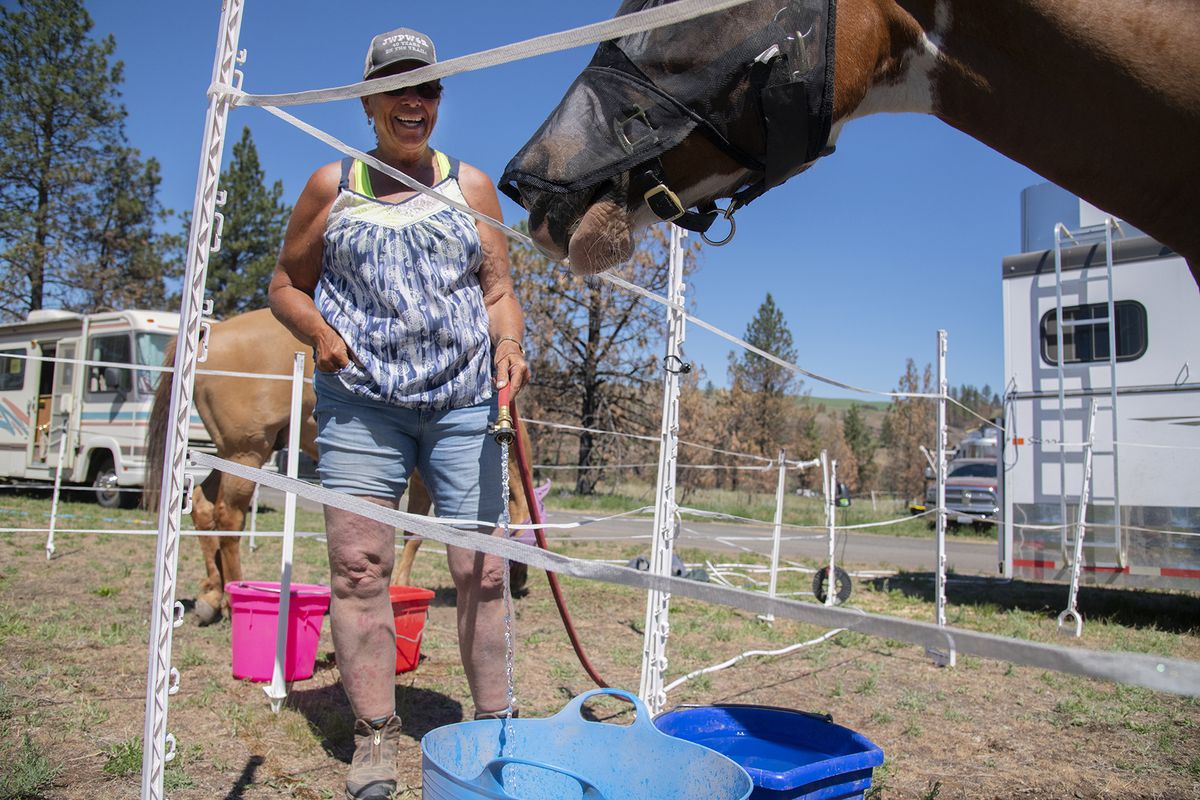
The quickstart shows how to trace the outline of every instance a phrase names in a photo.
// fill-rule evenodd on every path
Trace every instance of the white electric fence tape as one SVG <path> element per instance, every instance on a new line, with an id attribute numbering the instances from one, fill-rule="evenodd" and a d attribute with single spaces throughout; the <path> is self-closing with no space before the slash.
<path id="1" fill-rule="evenodd" d="M 511 540 L 459 530 L 357 498 L 194 451 L 189 456 L 193 464 L 219 470 L 386 524 L 412 531 L 435 541 L 507 558 L 562 575 L 607 582 L 730 606 L 754 613 L 774 615 L 831 628 L 842 627 L 852 631 L 1044 669 L 1125 683 L 1174 694 L 1200 696 L 1200 662 L 1125 652 L 1105 652 L 1017 640 L 996 635 L 883 616 L 862 611 L 785 599 L 607 564 L 576 559 Z"/>
<path id="2" fill-rule="evenodd" d="M 114 362 L 86 359 L 74 359 L 6 352 L 1 357 L 21 360 L 71 364 L 84 366 L 112 367 L 130 371 L 141 371 L 163 373 L 174 373 L 176 368 L 159 365 L 132 364 L 125 362 Z M 293 376 L 285 374 L 259 373 L 202 369 L 197 369 L 194 374 L 208 376 L 291 381 Z M 312 379 L 306 379 L 309 383 Z"/>
<path id="3" fill-rule="evenodd" d="M 282 94 L 262 95 L 248 94 L 231 86 L 212 86 L 209 91 L 225 94 L 232 98 L 233 105 L 274 107 L 317 103 L 352 98 L 413 85 L 564 50 L 571 49 L 679 23 L 740 5 L 750 0 L 679 0 L 672 3 L 564 31 L 524 40 L 496 48 L 446 60 L 397 75 L 333 88 Z"/>
<path id="4" fill-rule="evenodd" d="M 936 399 L 940 396 L 935 393 L 906 393 L 881 391 L 859 387 L 811 372 L 753 345 L 744 339 L 728 333 L 680 308 L 686 319 L 724 339 L 791 371 L 820 382 L 859 393 L 894 398 L 913 398 Z M 628 291 L 670 308 L 675 306 L 668 299 L 647 290 L 609 273 L 601 273 L 600 277 Z"/>

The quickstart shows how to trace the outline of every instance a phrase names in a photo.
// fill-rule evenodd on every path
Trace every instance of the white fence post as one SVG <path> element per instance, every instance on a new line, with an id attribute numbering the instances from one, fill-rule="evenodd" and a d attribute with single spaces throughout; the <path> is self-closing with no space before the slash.
<path id="1" fill-rule="evenodd" d="M 1093 447 L 1095 432 L 1096 402 L 1093 397 L 1089 402 L 1087 432 L 1084 444 L 1084 456 L 1082 486 L 1080 490 L 1078 514 L 1075 526 L 1075 538 L 1073 550 L 1072 569 L 1067 608 L 1058 616 L 1057 622 L 1060 633 L 1072 633 L 1076 637 L 1082 636 L 1082 618 L 1077 610 L 1077 601 L 1083 556 L 1083 547 L 1086 530 L 1086 510 L 1089 502 L 1093 461 Z M 1073 620 L 1073 630 L 1066 628 L 1067 619 Z M 1066 529 L 1065 523 L 1062 531 L 1065 537 Z"/>
<path id="2" fill-rule="evenodd" d="M 774 519 L 772 552 L 770 566 L 769 595 L 772 599 L 776 597 L 781 538 L 781 533 L 786 485 L 786 470 L 785 449 L 780 449 L 778 453 L 778 476 L 775 514 Z M 774 623 L 774 614 L 768 614 L 762 617 L 767 623 Z"/>
<path id="3" fill-rule="evenodd" d="M 822 451 L 821 456 L 823 464 L 825 481 L 825 489 L 824 493 L 826 516 L 826 523 L 828 538 L 828 580 L 824 605 L 833 606 L 836 600 L 837 586 L 837 579 L 835 559 L 836 540 L 835 535 L 836 513 L 837 475 L 837 459 L 828 459 L 826 451 Z"/>
<path id="4" fill-rule="evenodd" d="M 285 496 L 280 582 L 279 612 L 277 622 L 275 657 L 272 682 L 263 690 L 270 699 L 272 711 L 278 713 L 287 694 L 285 675 L 285 664 L 287 633 L 289 628 L 290 598 L 295 527 L 296 495 L 289 491 Z M 298 474 L 300 431 L 302 426 L 301 413 L 304 384 L 305 356 L 304 352 L 294 352 L 286 473 L 289 478 L 296 478 Z"/>
<path id="5" fill-rule="evenodd" d="M 945 492 L 947 433 L 946 422 L 946 403 L 947 389 L 946 370 L 947 334 L 945 330 L 939 330 L 937 334 L 937 370 L 936 455 L 937 488 L 936 571 L 935 595 L 936 601 L 936 624 L 944 627 L 946 623 L 945 609 L 946 549 L 945 539 L 947 523 Z"/>
<path id="6" fill-rule="evenodd" d="M 250 531 L 249 540 L 249 545 L 251 552 L 256 551 L 258 546 L 256 541 L 257 521 L 257 517 L 259 501 L 259 486 L 256 482 L 251 498 L 250 505 L 250 516 L 249 527 Z"/>
<path id="7" fill-rule="evenodd" d="M 51 559 L 55 550 L 55 532 L 57 517 L 57 511 L 61 490 L 63 464 L 69 429 L 69 416 L 64 418 L 58 450 L 58 461 L 56 467 L 52 498 L 52 503 L 48 528 L 48 536 L 45 550 L 47 560 Z"/>
<path id="8" fill-rule="evenodd" d="M 936 624 L 940 627 L 946 626 L 945 599 L 946 575 L 946 543 L 945 539 L 947 522 L 945 493 L 947 436 L 946 405 L 948 386 L 946 375 L 947 336 L 946 330 L 937 330 L 937 379 L 938 385 L 936 447 L 935 465 L 937 484 L 936 540 L 937 545 L 935 588 Z M 955 653 L 952 647 L 944 651 L 927 647 L 926 652 L 940 666 L 955 666 Z"/>
<path id="9" fill-rule="evenodd" d="M 659 463 L 650 571 L 657 575 L 669 576 L 671 572 L 676 518 L 675 486 L 677 466 L 679 414 L 679 374 L 684 369 L 681 353 L 685 332 L 682 240 L 687 234 L 675 225 L 670 227 L 669 279 L 668 336 L 664 361 L 665 373 Z M 639 695 L 651 714 L 658 713 L 667 702 L 663 679 L 667 664 L 666 649 L 670 596 L 667 592 L 653 590 L 648 593 L 644 631 L 644 646 Z"/>
<path id="10" fill-rule="evenodd" d="M 175 601 L 181 516 L 185 491 L 185 460 L 201 325 L 201 313 L 208 262 L 219 235 L 215 212 L 229 104 L 225 97 L 210 92 L 181 293 L 180 329 L 177 341 L 159 511 L 153 596 L 150 620 L 141 795 L 142 800 L 159 800 L 164 797 L 164 773 L 166 764 L 175 757 L 175 738 L 166 731 L 168 697 L 179 689 L 179 673 L 171 664 L 173 628 L 182 623 L 182 606 Z M 242 17 L 243 0 L 223 0 L 211 85 L 233 85 L 239 56 L 237 48 Z"/>

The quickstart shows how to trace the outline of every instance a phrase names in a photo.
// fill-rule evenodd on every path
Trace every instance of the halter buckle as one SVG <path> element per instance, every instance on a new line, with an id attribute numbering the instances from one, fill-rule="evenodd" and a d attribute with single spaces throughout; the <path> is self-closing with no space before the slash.
<path id="1" fill-rule="evenodd" d="M 613 119 L 613 130 L 619 144 L 628 154 L 633 154 L 634 150 L 648 140 L 658 141 L 654 128 L 650 123 L 643 109 L 639 108 L 623 119 Z M 625 130 L 635 121 L 639 121 L 650 131 L 635 141 L 630 139 Z"/>
<path id="2" fill-rule="evenodd" d="M 664 221 L 672 222 L 683 216 L 686 210 L 683 206 L 677 195 L 664 184 L 659 182 L 644 193 L 643 199 L 654 214 Z"/>

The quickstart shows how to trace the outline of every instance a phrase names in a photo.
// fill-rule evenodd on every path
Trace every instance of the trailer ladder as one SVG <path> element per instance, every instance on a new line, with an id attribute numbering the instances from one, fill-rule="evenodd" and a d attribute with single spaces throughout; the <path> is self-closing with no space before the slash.
<path id="1" fill-rule="evenodd" d="M 1066 487 L 1067 460 L 1066 439 L 1066 409 L 1064 329 L 1104 324 L 1107 328 L 1110 405 L 1106 408 L 1111 420 L 1111 451 L 1095 451 L 1093 435 L 1088 436 L 1085 471 L 1091 475 L 1093 457 L 1100 455 L 1110 457 L 1113 493 L 1111 498 L 1092 497 L 1093 506 L 1099 501 L 1111 508 L 1110 524 L 1094 529 L 1088 541 L 1090 567 L 1123 570 L 1128 568 L 1127 542 L 1123 536 L 1119 481 L 1116 318 L 1113 278 L 1113 231 L 1120 223 L 1108 216 L 1103 224 L 1080 229 L 1075 236 L 1061 222 L 1054 227 L 1056 311 L 1055 322 L 1059 428 L 1060 520 L 1064 527 L 1062 550 L 1064 561 L 1073 564 L 1072 551 L 1082 554 L 1078 547 L 1073 547 L 1067 532 L 1068 513 Z M 1065 236 L 1077 246 L 1091 242 L 1098 244 L 1103 236 L 1106 270 L 1106 317 L 1075 321 L 1065 320 L 1062 293 L 1062 252 Z M 1086 302 L 1085 289 L 1089 270 L 1085 267 L 1080 274 L 1079 303 Z M 1088 500 L 1081 494 L 1078 518 L 1085 519 L 1088 512 Z M 1096 413 L 1093 406 L 1088 415 Z"/>

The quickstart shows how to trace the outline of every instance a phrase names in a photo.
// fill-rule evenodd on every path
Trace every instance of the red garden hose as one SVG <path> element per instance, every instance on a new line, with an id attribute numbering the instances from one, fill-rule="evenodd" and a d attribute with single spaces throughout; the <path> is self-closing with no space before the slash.
<path id="1" fill-rule="evenodd" d="M 573 648 L 581 665 L 599 688 L 610 688 L 608 684 L 600 677 L 584 652 L 569 612 L 556 574 L 548 570 L 546 573 L 554 600 Z M 534 492 L 532 471 L 529 464 L 527 447 L 521 434 L 515 400 L 508 403 L 508 407 L 511 414 L 511 424 L 514 429 L 515 437 L 516 457 L 532 521 L 536 526 L 543 523 Z M 537 545 L 544 550 L 548 550 L 544 532 L 540 527 L 534 529 Z M 503 393 L 502 398 L 507 397 L 507 393 Z"/>

